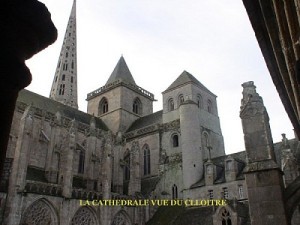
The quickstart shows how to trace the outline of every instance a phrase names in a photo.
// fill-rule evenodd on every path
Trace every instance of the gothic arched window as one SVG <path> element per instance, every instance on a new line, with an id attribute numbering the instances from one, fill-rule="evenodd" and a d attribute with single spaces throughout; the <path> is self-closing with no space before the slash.
<path id="1" fill-rule="evenodd" d="M 151 171 L 150 168 L 151 170 L 150 162 L 151 164 L 150 157 L 150 150 L 148 145 L 147 144 L 143 147 L 144 153 L 144 175 L 148 175 L 152 172 Z"/>
<path id="2" fill-rule="evenodd" d="M 209 147 L 209 137 L 207 132 L 203 132 L 203 146 L 205 147 Z"/>
<path id="3" fill-rule="evenodd" d="M 178 189 L 176 184 L 175 183 L 172 187 L 172 197 L 173 199 L 177 199 L 178 197 Z"/>
<path id="4" fill-rule="evenodd" d="M 91 225 L 96 225 L 97 223 L 95 216 L 92 212 L 88 207 L 80 207 L 72 219 L 71 224 L 72 225 L 84 225 L 88 224 Z"/>
<path id="5" fill-rule="evenodd" d="M 197 102 L 198 108 L 201 108 L 202 110 L 203 106 L 203 100 L 201 95 L 199 93 L 197 96 Z"/>
<path id="6" fill-rule="evenodd" d="M 178 98 L 178 105 L 182 104 L 184 101 L 184 97 L 181 93 Z"/>
<path id="7" fill-rule="evenodd" d="M 79 153 L 79 158 L 78 169 L 78 173 L 83 174 L 84 172 L 84 167 L 85 157 L 85 153 L 82 149 Z"/>
<path id="8" fill-rule="evenodd" d="M 213 109 L 212 111 L 212 104 L 211 100 L 208 100 L 207 103 L 207 111 L 210 113 L 212 113 Z"/>
<path id="9" fill-rule="evenodd" d="M 178 134 L 173 134 L 172 137 L 172 146 L 174 147 L 178 147 L 179 145 L 179 138 Z"/>
<path id="10" fill-rule="evenodd" d="M 224 208 L 221 209 L 221 214 L 220 214 L 222 222 L 222 225 L 232 225 L 231 217 L 229 211 L 228 211 Z"/>
<path id="11" fill-rule="evenodd" d="M 134 102 L 133 103 L 133 112 L 140 115 L 142 114 L 142 104 L 139 98 L 135 98 Z"/>
<path id="12" fill-rule="evenodd" d="M 101 115 L 108 112 L 108 102 L 106 98 L 104 97 L 103 97 L 100 102 L 99 107 L 99 115 Z"/>
<path id="13" fill-rule="evenodd" d="M 65 88 L 65 84 L 60 84 L 59 95 L 64 95 Z"/>
<path id="14" fill-rule="evenodd" d="M 170 98 L 168 101 L 168 111 L 173 111 L 174 109 L 174 102 L 173 98 Z"/>
<path id="15" fill-rule="evenodd" d="M 128 216 L 126 212 L 122 210 L 121 212 L 117 213 L 113 220 L 112 225 L 129 225 L 131 224 Z"/>
<path id="16" fill-rule="evenodd" d="M 124 167 L 124 180 L 130 180 L 130 155 L 129 150 L 128 150 L 124 157 L 125 166 Z"/>
<path id="17" fill-rule="evenodd" d="M 48 224 L 52 225 L 57 223 L 57 219 L 50 204 L 46 200 L 42 199 L 40 199 L 31 204 L 26 210 L 23 214 L 22 219 L 20 225 L 25 225 L 30 224 L 39 225 Z"/>

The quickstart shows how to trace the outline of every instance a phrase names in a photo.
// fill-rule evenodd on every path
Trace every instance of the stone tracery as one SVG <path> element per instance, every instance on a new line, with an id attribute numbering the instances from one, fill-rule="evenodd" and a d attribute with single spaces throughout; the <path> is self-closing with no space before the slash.
<path id="1" fill-rule="evenodd" d="M 55 223 L 54 216 L 49 206 L 42 200 L 38 200 L 38 201 L 29 206 L 24 213 L 24 216 L 22 220 L 21 225 L 29 225 L 27 224 L 34 225 L 54 225 Z"/>
<path id="2" fill-rule="evenodd" d="M 81 207 L 76 213 L 73 218 L 71 222 L 71 225 L 97 225 L 96 220 L 94 216 L 90 210 L 86 207 Z"/>

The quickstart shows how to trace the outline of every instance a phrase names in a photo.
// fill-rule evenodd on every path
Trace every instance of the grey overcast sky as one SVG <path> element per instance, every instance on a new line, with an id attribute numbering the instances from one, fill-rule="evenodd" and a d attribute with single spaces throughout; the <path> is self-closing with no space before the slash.
<path id="1" fill-rule="evenodd" d="M 86 94 L 104 85 L 119 59 L 123 55 L 137 84 L 155 95 L 154 112 L 162 109 L 162 92 L 185 70 L 192 74 L 211 91 L 217 95 L 218 109 L 225 145 L 226 154 L 244 150 L 244 145 L 242 129 L 239 113 L 242 87 L 242 83 L 250 80 L 254 81 L 258 92 L 263 98 L 269 114 L 274 142 L 281 141 L 281 133 L 286 133 L 288 138 L 294 138 L 292 127 L 273 84 L 258 45 L 245 9 L 241 0 L 106 0 L 77 0 L 77 25 L 78 93 L 79 107 L 81 111 L 86 111 Z M 27 89 L 44 96 L 49 96 L 50 90 L 73 0 L 40 0 L 48 7 L 59 33 L 58 40 L 52 45 L 26 62 L 33 74 L 33 82 Z"/>

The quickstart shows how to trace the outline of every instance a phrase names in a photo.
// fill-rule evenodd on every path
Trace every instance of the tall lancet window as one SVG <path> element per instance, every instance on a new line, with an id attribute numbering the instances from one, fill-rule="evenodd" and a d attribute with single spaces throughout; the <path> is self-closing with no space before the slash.
<path id="1" fill-rule="evenodd" d="M 178 105 L 182 104 L 184 101 L 184 97 L 181 93 L 178 98 Z"/>
<path id="2" fill-rule="evenodd" d="M 125 162 L 124 171 L 124 179 L 125 181 L 130 180 L 130 154 L 128 149 L 124 157 L 124 164 Z"/>
<path id="3" fill-rule="evenodd" d="M 170 98 L 168 101 L 168 111 L 173 111 L 174 109 L 174 102 L 173 98 Z"/>
<path id="4" fill-rule="evenodd" d="M 202 109 L 203 107 L 203 99 L 201 95 L 199 93 L 197 96 L 197 102 L 198 108 Z"/>
<path id="5" fill-rule="evenodd" d="M 84 172 L 84 167 L 85 157 L 85 153 L 82 149 L 79 153 L 79 157 L 78 168 L 78 172 L 79 174 L 83 174 Z"/>
<path id="6" fill-rule="evenodd" d="M 101 115 L 108 112 L 108 102 L 106 98 L 104 97 L 103 97 L 100 102 L 99 105 L 98 114 Z"/>
<path id="7" fill-rule="evenodd" d="M 142 104 L 139 98 L 135 98 L 134 102 L 133 103 L 133 112 L 140 115 L 142 114 Z"/>
<path id="8" fill-rule="evenodd" d="M 151 172 L 150 168 L 151 170 L 150 163 L 151 163 L 150 158 L 150 150 L 148 145 L 147 144 L 143 147 L 144 153 L 144 175 L 149 175 Z"/>
<path id="9" fill-rule="evenodd" d="M 176 134 L 173 134 L 171 139 L 172 141 L 172 146 L 174 147 L 178 147 L 179 145 L 179 139 L 178 134 L 174 133 Z"/>
<path id="10" fill-rule="evenodd" d="M 172 199 L 178 199 L 178 189 L 176 184 L 175 183 L 172 187 Z"/>
<path id="11" fill-rule="evenodd" d="M 64 95 L 65 89 L 65 84 L 60 84 L 59 95 Z"/>
<path id="12" fill-rule="evenodd" d="M 211 100 L 208 100 L 207 103 L 207 111 L 210 113 L 212 113 L 213 109 L 212 108 L 212 104 Z"/>

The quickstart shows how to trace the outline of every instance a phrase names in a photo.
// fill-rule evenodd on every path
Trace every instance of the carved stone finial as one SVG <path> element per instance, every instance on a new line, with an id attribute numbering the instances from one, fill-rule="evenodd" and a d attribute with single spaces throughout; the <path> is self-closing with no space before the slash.
<path id="1" fill-rule="evenodd" d="M 285 149 L 290 148 L 289 144 L 289 140 L 287 138 L 285 133 L 280 134 L 282 135 L 282 148 Z"/>
<path id="2" fill-rule="evenodd" d="M 256 86 L 255 86 L 253 81 L 249 81 L 242 84 L 243 90 L 242 95 L 243 93 L 243 97 L 241 101 L 240 113 L 240 117 L 247 117 L 250 115 L 254 115 L 257 113 L 261 114 L 266 111 L 264 106 L 262 97 L 256 92 Z"/>
<path id="3" fill-rule="evenodd" d="M 70 123 L 70 127 L 69 131 L 71 134 L 75 134 L 76 128 L 77 127 L 76 124 L 77 126 L 75 119 L 73 119 Z"/>
<path id="4" fill-rule="evenodd" d="M 242 103 L 242 107 L 246 105 L 249 100 L 252 96 L 257 95 L 256 88 L 256 86 L 255 86 L 253 81 L 250 81 L 246 82 L 242 84 L 243 90 L 242 95 L 243 93 Z"/>

